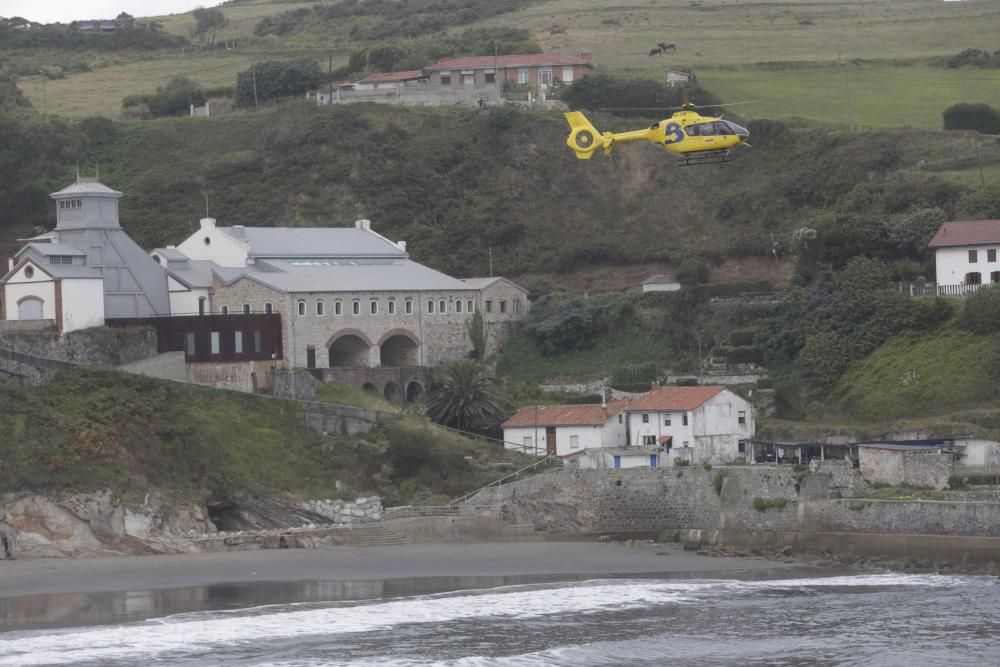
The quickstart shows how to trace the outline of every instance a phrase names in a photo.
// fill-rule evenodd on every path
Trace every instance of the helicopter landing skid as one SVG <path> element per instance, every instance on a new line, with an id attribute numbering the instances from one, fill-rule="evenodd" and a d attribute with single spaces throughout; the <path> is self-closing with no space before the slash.
<path id="1" fill-rule="evenodd" d="M 705 151 L 687 154 L 678 159 L 679 166 L 689 166 L 703 164 L 716 164 L 728 162 L 732 160 L 731 151 L 727 149 L 715 151 Z"/>

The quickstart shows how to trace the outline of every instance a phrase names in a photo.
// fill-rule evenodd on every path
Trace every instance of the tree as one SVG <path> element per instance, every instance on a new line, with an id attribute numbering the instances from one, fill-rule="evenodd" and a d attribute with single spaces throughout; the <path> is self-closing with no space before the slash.
<path id="1" fill-rule="evenodd" d="M 471 343 L 473 347 L 473 358 L 477 360 L 481 360 L 485 357 L 485 353 L 487 338 L 484 319 L 481 311 L 477 309 L 469 323 L 468 328 Z"/>
<path id="2" fill-rule="evenodd" d="M 505 401 L 483 366 L 475 361 L 467 359 L 460 359 L 449 363 L 436 370 L 432 385 L 431 395 L 427 405 L 427 413 L 435 422 L 465 430 L 475 427 L 491 427 L 497 424 L 505 412 Z"/>
<path id="3" fill-rule="evenodd" d="M 318 64 L 314 61 L 304 60 L 294 61 L 268 61 L 257 64 L 238 75 L 236 90 L 236 103 L 239 107 L 250 108 L 262 103 L 276 99 L 302 95 L 308 91 L 317 89 L 323 80 L 323 75 Z"/>
<path id="4" fill-rule="evenodd" d="M 681 262 L 676 272 L 676 278 L 683 286 L 694 286 L 707 283 L 710 277 L 710 270 L 706 260 L 699 258 L 690 258 Z"/>
<path id="5" fill-rule="evenodd" d="M 228 20 L 220 9 L 199 7 L 194 9 L 192 13 L 196 22 L 193 31 L 194 37 L 204 39 L 210 31 L 211 37 L 210 43 L 214 43 L 217 30 L 225 26 L 228 22 Z"/>
<path id="6" fill-rule="evenodd" d="M 947 108 L 943 113 L 944 130 L 971 130 L 986 134 L 995 134 L 1000 133 L 1000 112 L 986 104 L 979 103 L 975 104 L 959 103 Z"/>

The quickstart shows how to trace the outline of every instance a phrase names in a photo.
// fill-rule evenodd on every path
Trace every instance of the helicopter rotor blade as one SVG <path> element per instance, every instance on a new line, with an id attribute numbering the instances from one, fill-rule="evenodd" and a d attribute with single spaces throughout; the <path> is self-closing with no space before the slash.
<path id="1" fill-rule="evenodd" d="M 597 109 L 600 111 L 673 111 L 697 109 L 717 108 L 757 103 L 758 99 L 757 100 L 744 101 L 728 103 L 711 104 L 697 105 L 690 103 L 681 106 L 667 107 L 607 107 Z"/>

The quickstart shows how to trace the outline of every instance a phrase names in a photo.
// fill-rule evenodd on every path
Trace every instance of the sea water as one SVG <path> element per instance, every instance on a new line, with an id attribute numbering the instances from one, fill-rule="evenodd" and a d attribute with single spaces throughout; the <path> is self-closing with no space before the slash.
<path id="1" fill-rule="evenodd" d="M 995 577 L 928 575 L 886 573 L 752 581 L 693 579 L 603 579 L 457 590 L 442 593 L 361 600 L 267 604 L 236 609 L 196 611 L 112 625 L 0 632 L 0 665 L 132 665 L 136 664 L 309 666 L 316 665 L 457 665 L 904 665 L 908 667 L 931 665 L 1000 664 L 1000 585 Z"/>

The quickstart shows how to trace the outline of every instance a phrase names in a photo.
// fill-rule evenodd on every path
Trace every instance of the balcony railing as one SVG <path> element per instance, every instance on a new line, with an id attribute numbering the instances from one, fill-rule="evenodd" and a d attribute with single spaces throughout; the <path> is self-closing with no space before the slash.
<path id="1" fill-rule="evenodd" d="M 960 297 L 972 294 L 979 289 L 1000 283 L 967 284 L 947 285 L 941 285 L 931 282 L 927 283 L 905 282 L 900 282 L 897 289 L 902 293 L 911 296 L 956 296 Z"/>

